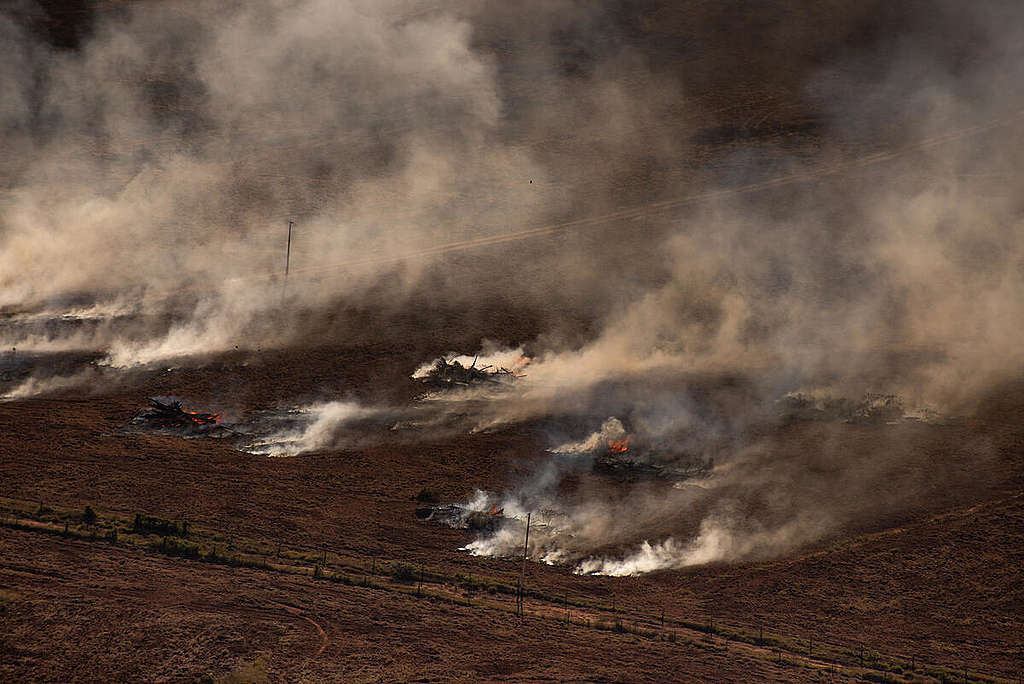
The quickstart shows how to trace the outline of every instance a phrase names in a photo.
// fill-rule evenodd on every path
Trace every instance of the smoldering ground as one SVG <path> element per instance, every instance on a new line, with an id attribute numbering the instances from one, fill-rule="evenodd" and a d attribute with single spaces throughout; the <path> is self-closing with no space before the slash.
<path id="1" fill-rule="evenodd" d="M 104 366 L 132 366 L 188 356 L 201 360 L 237 345 L 270 348 L 348 335 L 344 317 L 322 322 L 343 306 L 371 306 L 385 325 L 432 299 L 470 309 L 483 301 L 536 312 L 539 329 L 523 342 L 534 361 L 522 388 L 477 406 L 477 428 L 561 417 L 551 446 L 590 434 L 612 415 L 669 454 L 715 455 L 711 479 L 735 494 L 720 508 L 702 509 L 684 489 L 645 494 L 610 516 L 598 500 L 582 498 L 565 514 L 576 521 L 570 558 L 651 538 L 646 557 L 723 558 L 780 552 L 859 518 L 874 505 L 835 507 L 835 491 L 866 492 L 878 478 L 843 479 L 852 471 L 902 472 L 909 465 L 881 442 L 851 455 L 849 442 L 826 435 L 818 456 L 779 459 L 788 442 L 752 436 L 753 426 L 776 425 L 775 402 L 793 392 L 859 399 L 869 392 L 900 395 L 908 405 L 963 416 L 996 383 L 1019 372 L 1024 274 L 1020 214 L 1021 9 L 1015 3 L 778 3 L 757 10 L 730 3 L 456 3 L 427 11 L 412 2 L 147 3 L 98 12 L 72 48 L 51 45 L 37 27 L 47 10 L 24 2 L 0 15 L 3 147 L 0 223 L 0 303 L 7 311 L 59 318 L 70 306 L 129 307 L 133 313 L 73 327 L 5 324 L 2 345 L 26 350 L 102 350 Z M 296 220 L 287 288 L 281 278 L 285 222 Z M 739 383 L 702 399 L 709 377 Z M 804 485 L 808 473 L 832 472 Z"/>

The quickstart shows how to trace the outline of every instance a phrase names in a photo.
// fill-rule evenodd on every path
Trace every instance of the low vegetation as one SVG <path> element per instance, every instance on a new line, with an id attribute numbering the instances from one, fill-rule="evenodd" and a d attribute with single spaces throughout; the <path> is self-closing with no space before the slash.
<path id="1" fill-rule="evenodd" d="M 163 536 L 188 537 L 189 533 L 189 522 L 186 520 L 171 520 L 153 516 L 136 513 L 132 530 L 136 533 L 153 533 Z"/>
<path id="2" fill-rule="evenodd" d="M 6 590 L 0 589 L 0 617 L 6 614 L 12 604 L 19 598 L 16 593 Z"/>
<path id="3" fill-rule="evenodd" d="M 396 581 L 405 582 L 415 582 L 420 576 L 420 572 L 416 565 L 406 562 L 399 561 L 392 564 L 391 569 L 391 575 Z"/>
<path id="4" fill-rule="evenodd" d="M 75 511 L 60 511 L 50 507 L 27 508 L 11 506 L 11 500 L 0 500 L 0 525 L 85 540 L 139 546 L 161 554 L 235 567 L 244 567 L 304 575 L 341 584 L 408 593 L 412 591 L 372 581 L 379 572 L 402 584 L 428 582 L 433 590 L 416 589 L 416 595 L 435 601 L 475 605 L 471 593 L 484 592 L 491 596 L 511 596 L 516 588 L 489 576 L 457 574 L 451 576 L 404 561 L 361 563 L 346 560 L 322 550 L 302 550 L 269 541 L 234 538 L 192 526 L 186 520 L 172 520 L 137 512 L 131 523 L 115 515 L 91 516 Z M 772 660 L 792 665 L 806 665 L 801 658 L 809 655 L 810 643 L 801 639 L 714 623 L 665 618 L 565 596 L 554 596 L 527 590 L 528 600 L 589 613 L 605 613 L 604 617 L 548 615 L 539 613 L 534 617 L 552 619 L 571 625 L 658 640 L 700 646 L 699 641 L 678 637 L 677 629 L 703 633 L 707 648 L 728 650 L 728 643 L 744 643 L 773 650 Z M 884 681 L 902 677 L 904 681 L 918 681 L 916 672 L 929 681 L 951 681 L 965 677 L 963 671 L 923 665 L 919 669 L 888 660 L 873 650 L 845 647 L 815 640 L 812 655 L 816 660 L 866 670 L 855 675 L 867 681 Z M 214 682 L 267 680 L 256 678 L 230 679 L 260 672 L 259 663 L 245 666 Z M 0 591 L 0 616 L 18 596 Z M 968 681 L 995 682 L 999 680 L 970 673 Z M 501 602 L 487 604 L 489 608 L 512 611 L 511 607 Z M 458 597 L 457 591 L 465 591 L 468 597 Z M 153 533 L 161 537 L 153 542 Z M 81 521 L 72 528 L 71 521 Z"/>

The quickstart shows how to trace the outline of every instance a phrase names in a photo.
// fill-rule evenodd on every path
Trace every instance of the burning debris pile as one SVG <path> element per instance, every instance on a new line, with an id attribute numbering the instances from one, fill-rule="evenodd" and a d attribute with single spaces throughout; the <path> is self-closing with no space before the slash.
<path id="1" fill-rule="evenodd" d="M 421 520 L 434 522 L 458 529 L 466 529 L 474 532 L 491 533 L 498 531 L 505 523 L 504 509 L 500 509 L 494 506 L 489 510 L 480 510 L 468 505 L 454 504 L 437 505 L 421 507 L 416 510 L 416 516 Z"/>
<path id="2" fill-rule="evenodd" d="M 449 361 L 442 357 L 436 360 L 431 368 L 424 374 L 416 378 L 424 384 L 443 389 L 447 389 L 457 386 L 467 386 L 484 383 L 498 384 L 503 383 L 509 383 L 520 377 L 515 371 L 504 367 L 495 367 L 491 365 L 476 367 L 477 359 L 469 366 L 465 366 L 456 359 Z"/>
<path id="3" fill-rule="evenodd" d="M 631 440 L 627 439 L 609 443 L 606 448 L 593 454 L 592 468 L 594 472 L 620 480 L 629 481 L 652 478 L 674 481 L 683 481 L 708 474 L 710 464 L 703 461 L 660 453 L 649 449 L 631 448 L 630 444 Z"/>
<path id="4" fill-rule="evenodd" d="M 628 481 L 649 478 L 660 478 L 676 480 L 687 479 L 703 473 L 706 469 L 706 464 L 690 463 L 682 464 L 679 457 L 659 453 L 638 443 L 618 418 L 610 417 L 602 424 L 601 429 L 579 442 L 564 444 L 549 450 L 555 455 L 589 458 L 593 472 Z"/>
<path id="5" fill-rule="evenodd" d="M 627 442 L 620 445 L 609 446 L 608 450 L 594 455 L 593 466 L 594 472 L 609 475 L 618 479 L 629 480 L 650 477 L 669 477 L 671 474 L 665 466 L 629 452 Z"/>
<path id="6" fill-rule="evenodd" d="M 183 409 L 181 400 L 169 397 L 152 397 L 150 401 L 150 407 L 136 415 L 131 421 L 131 425 L 155 430 L 168 431 L 193 435 L 220 436 L 232 432 L 230 428 L 219 423 L 219 414 L 206 414 Z"/>

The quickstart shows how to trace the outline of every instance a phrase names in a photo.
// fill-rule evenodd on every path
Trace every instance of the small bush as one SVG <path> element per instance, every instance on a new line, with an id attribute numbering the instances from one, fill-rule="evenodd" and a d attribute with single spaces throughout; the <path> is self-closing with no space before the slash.
<path id="1" fill-rule="evenodd" d="M 153 533 L 164 536 L 187 537 L 189 524 L 188 520 L 171 520 L 136 513 L 133 528 L 134 533 Z"/>
<path id="2" fill-rule="evenodd" d="M 266 667 L 262 660 L 258 660 L 254 663 L 250 664 L 243 664 L 236 667 L 227 675 L 217 680 L 224 684 L 264 684 L 270 682 L 270 678 L 266 670 Z"/>
<path id="3" fill-rule="evenodd" d="M 87 525 L 93 525 L 97 523 L 98 517 L 97 513 L 90 506 L 86 506 L 85 510 L 82 517 L 83 522 Z"/>
<path id="4" fill-rule="evenodd" d="M 417 580 L 419 576 L 418 568 L 414 564 L 406 562 L 394 562 L 391 568 L 391 575 L 395 580 L 403 582 L 412 582 Z"/>
<path id="5" fill-rule="evenodd" d="M 163 537 L 156 547 L 160 552 L 168 555 L 191 558 L 199 558 L 201 554 L 199 545 L 174 537 Z"/>
<path id="6" fill-rule="evenodd" d="M 5 615 L 11 605 L 20 596 L 13 592 L 5 590 L 0 590 L 0 615 Z"/>
<path id="7" fill-rule="evenodd" d="M 429 504 L 436 504 L 440 503 L 441 498 L 437 491 L 427 488 L 422 488 L 416 496 L 416 501 L 420 503 Z"/>

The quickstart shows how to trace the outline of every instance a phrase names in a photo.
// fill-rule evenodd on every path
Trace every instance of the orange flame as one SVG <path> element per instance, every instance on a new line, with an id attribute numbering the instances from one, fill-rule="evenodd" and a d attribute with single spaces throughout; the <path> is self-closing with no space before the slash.
<path id="1" fill-rule="evenodd" d="M 627 436 L 624 440 L 608 440 L 608 448 L 610 453 L 625 453 L 628 449 L 628 447 L 631 437 Z"/>
<path id="2" fill-rule="evenodd" d="M 488 514 L 494 517 L 503 517 L 503 509 L 498 509 L 496 504 Z"/>
<path id="3" fill-rule="evenodd" d="M 213 424 L 219 422 L 219 414 L 200 414 L 199 412 L 195 411 L 182 410 L 183 413 L 191 417 L 193 421 L 199 424 Z"/>

